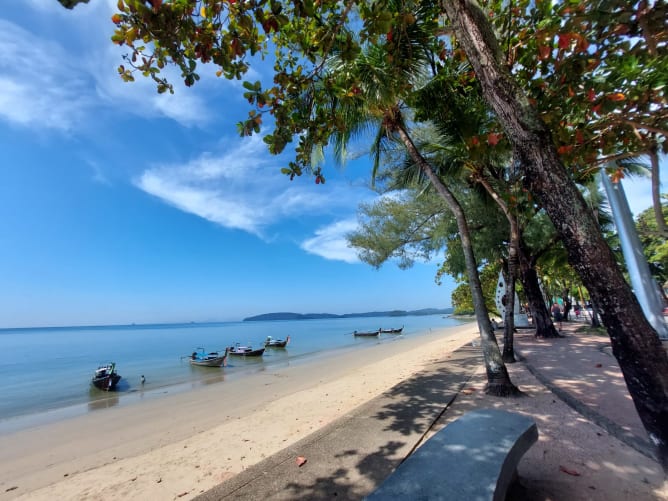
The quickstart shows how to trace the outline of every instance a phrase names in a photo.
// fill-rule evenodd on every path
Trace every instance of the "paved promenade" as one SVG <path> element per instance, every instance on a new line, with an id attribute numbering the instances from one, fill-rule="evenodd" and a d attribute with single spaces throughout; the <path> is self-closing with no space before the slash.
<path id="1" fill-rule="evenodd" d="M 437 431 L 464 413 L 477 408 L 494 407 L 527 414 L 536 420 L 540 439 L 525 456 L 518 469 L 520 481 L 508 495 L 513 500 L 668 500 L 668 482 L 656 461 L 610 348 L 608 337 L 575 332 L 584 324 L 563 322 L 561 339 L 537 340 L 531 333 L 519 331 L 514 340 L 519 362 L 508 366 L 511 378 L 525 395 L 518 398 L 491 397 L 484 394 L 485 375 L 478 342 L 461 347 L 443 360 L 436 360 L 422 372 L 354 410 L 347 415 L 200 496 L 201 500 L 309 500 L 329 499 L 358 500 L 369 494 L 416 448 Z M 434 475 L 447 474 L 434 465 Z"/>

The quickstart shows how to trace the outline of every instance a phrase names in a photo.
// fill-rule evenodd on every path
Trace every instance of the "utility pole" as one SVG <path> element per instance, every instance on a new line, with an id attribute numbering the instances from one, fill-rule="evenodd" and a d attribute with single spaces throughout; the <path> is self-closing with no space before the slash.
<path id="1" fill-rule="evenodd" d="M 657 332 L 661 340 L 668 340 L 668 327 L 663 318 L 661 297 L 655 281 L 651 275 L 647 261 L 642 251 L 642 247 L 636 231 L 631 212 L 621 182 L 612 183 L 604 168 L 601 168 L 601 179 L 609 201 L 620 240 L 623 253 L 629 273 L 633 290 L 647 319 Z"/>

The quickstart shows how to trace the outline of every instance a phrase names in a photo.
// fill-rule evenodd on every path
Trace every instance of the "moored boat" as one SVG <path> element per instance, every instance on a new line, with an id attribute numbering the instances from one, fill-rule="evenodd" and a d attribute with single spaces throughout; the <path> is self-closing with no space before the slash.
<path id="1" fill-rule="evenodd" d="M 212 352 L 206 353 L 203 348 L 198 348 L 199 351 L 194 351 L 189 358 L 190 364 L 195 366 L 216 367 L 220 367 L 226 365 L 226 362 L 229 349 L 227 347 L 222 355 L 218 352 Z"/>
<path id="2" fill-rule="evenodd" d="M 242 346 L 238 343 L 234 346 L 228 348 L 228 354 L 234 356 L 255 357 L 262 356 L 266 348 L 263 348 L 254 349 L 250 346 Z"/>
<path id="3" fill-rule="evenodd" d="M 270 347 L 277 348 L 282 348 L 286 347 L 290 340 L 290 335 L 288 335 L 285 340 L 272 338 L 272 336 L 267 336 L 266 341 L 265 339 L 264 345 L 266 348 Z"/>
<path id="4" fill-rule="evenodd" d="M 101 390 L 106 391 L 113 391 L 121 378 L 121 377 L 116 371 L 114 362 L 108 364 L 99 366 L 95 371 L 91 381 L 92 385 Z"/>
<path id="5" fill-rule="evenodd" d="M 379 329 L 375 331 L 354 331 L 353 334 L 356 337 L 375 337 L 379 336 L 380 332 L 380 329 Z"/>
<path id="6" fill-rule="evenodd" d="M 380 333 L 397 334 L 402 333 L 403 329 L 403 325 L 401 328 L 380 329 Z"/>

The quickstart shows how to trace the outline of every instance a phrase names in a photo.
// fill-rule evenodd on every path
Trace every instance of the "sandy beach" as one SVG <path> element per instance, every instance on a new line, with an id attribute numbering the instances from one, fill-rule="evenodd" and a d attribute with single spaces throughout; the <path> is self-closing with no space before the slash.
<path id="1" fill-rule="evenodd" d="M 436 329 L 416 340 L 405 337 L 367 349 L 343 352 L 333 357 L 318 357 L 280 369 L 260 372 L 234 383 L 223 382 L 126 406 L 115 407 L 54 423 L 0 436 L 0 499 L 190 499 L 310 434 L 378 395 L 478 336 L 476 324 L 472 323 L 457 327 Z"/>

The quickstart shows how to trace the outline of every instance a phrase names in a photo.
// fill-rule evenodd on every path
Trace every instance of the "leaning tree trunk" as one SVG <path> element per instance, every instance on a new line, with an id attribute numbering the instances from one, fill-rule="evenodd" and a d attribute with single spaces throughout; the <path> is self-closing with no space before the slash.
<path id="1" fill-rule="evenodd" d="M 660 187 L 660 170 L 658 152 L 658 147 L 655 140 L 649 154 L 651 166 L 651 181 L 653 208 L 658 231 L 661 236 L 665 238 L 668 236 L 668 229 L 665 221 L 661 202 Z"/>
<path id="2" fill-rule="evenodd" d="M 480 183 L 500 208 L 509 223 L 510 231 L 509 256 L 508 259 L 508 275 L 505 279 L 506 289 L 504 297 L 504 342 L 502 358 L 505 363 L 512 363 L 516 362 L 514 355 L 514 334 L 515 286 L 517 277 L 520 234 L 519 225 L 516 217 L 502 198 L 495 191 L 484 176 L 479 175 L 475 177 L 476 181 Z"/>
<path id="3" fill-rule="evenodd" d="M 481 344 L 487 376 L 486 393 L 498 396 L 505 396 L 516 395 L 520 393 L 517 387 L 511 382 L 495 337 L 484 298 L 476 261 L 474 255 L 469 228 L 462 207 L 452 193 L 436 174 L 432 167 L 420 153 L 407 132 L 402 126 L 398 125 L 397 131 L 411 158 L 426 176 L 439 194 L 443 198 L 454 215 L 460 236 L 472 297 L 473 304 L 481 338 Z"/>
<path id="4" fill-rule="evenodd" d="M 533 264 L 534 260 L 528 256 L 528 252 L 524 243 L 520 239 L 519 252 L 519 277 L 525 292 L 534 323 L 536 337 L 549 338 L 561 337 L 554 325 L 549 311 L 545 303 L 545 299 L 541 290 L 536 270 Z"/>
<path id="5" fill-rule="evenodd" d="M 501 50 L 486 15 L 474 0 L 445 0 L 441 5 L 454 26 L 455 33 L 481 83 L 485 99 L 496 113 L 514 149 L 523 171 L 525 186 L 538 200 L 552 221 L 567 250 L 570 262 L 589 291 L 593 300 L 601 309 L 601 317 L 610 337 L 613 351 L 622 371 L 632 399 L 651 440 L 657 447 L 659 458 L 664 470 L 668 470 L 668 356 L 657 334 L 644 315 L 637 299 L 626 281 L 582 196 L 560 160 L 548 129 L 504 64 Z"/>

